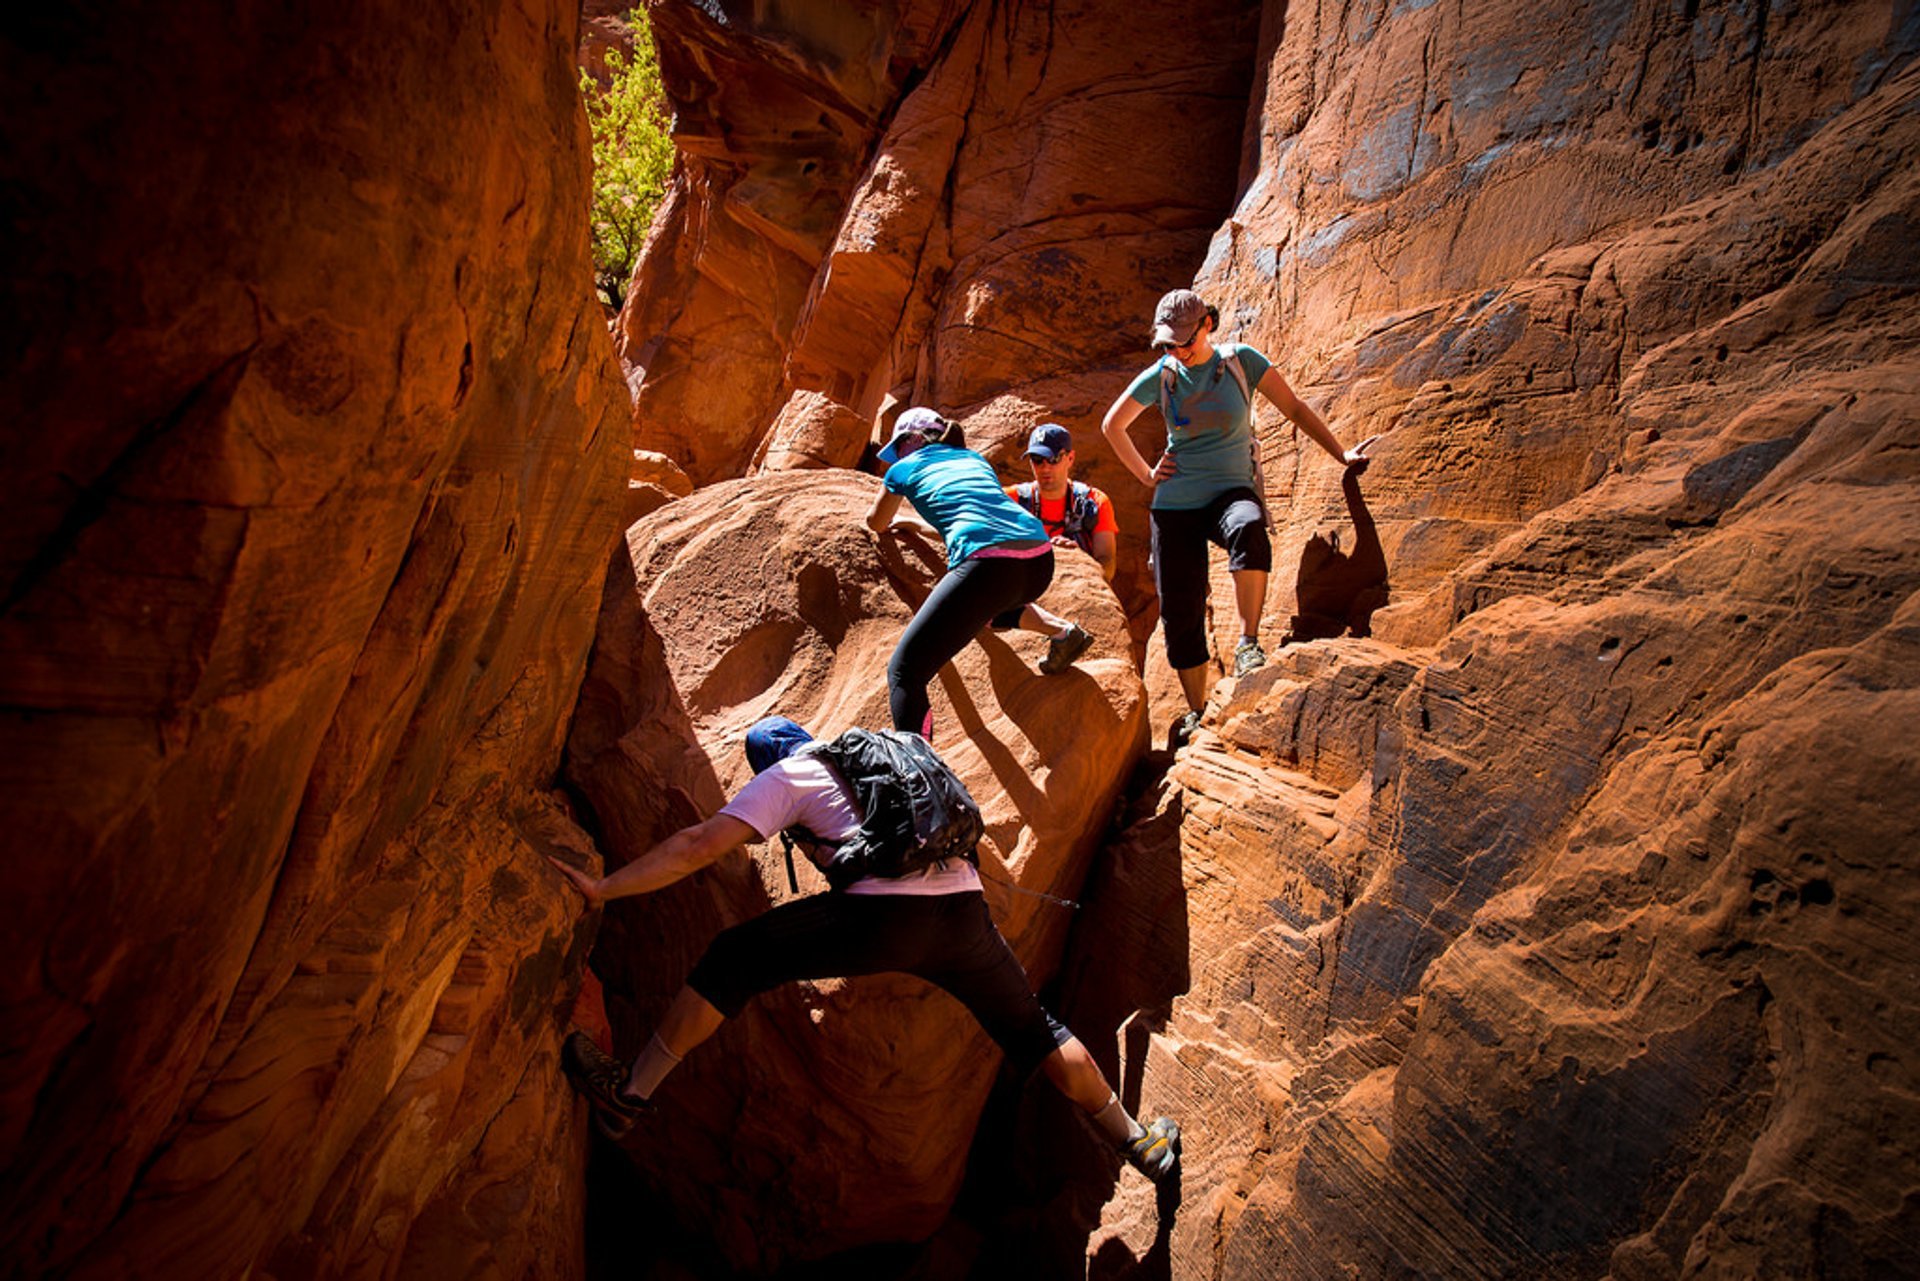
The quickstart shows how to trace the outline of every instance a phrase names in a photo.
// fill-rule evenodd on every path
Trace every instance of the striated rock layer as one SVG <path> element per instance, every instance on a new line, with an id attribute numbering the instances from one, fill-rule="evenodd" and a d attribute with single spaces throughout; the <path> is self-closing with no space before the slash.
<path id="1" fill-rule="evenodd" d="M 1202 1276 L 1910 1274 L 1918 1270 L 1913 892 L 1916 520 L 1916 27 L 1891 3 L 1454 5 L 1375 2 L 1221 13 L 1100 5 L 909 10 L 889 37 L 718 18 L 694 5 L 655 8 L 695 158 L 622 323 L 643 444 L 682 458 L 697 485 L 748 470 L 850 462 L 853 422 L 916 399 L 953 411 L 1012 475 L 1024 430 L 1051 417 L 1080 436 L 1082 470 L 1122 503 L 1122 598 L 1138 638 L 1153 609 L 1144 589 L 1142 498 L 1092 432 L 1133 368 L 1153 297 L 1191 280 L 1223 308 L 1223 335 L 1264 349 L 1346 442 L 1378 433 L 1374 468 L 1356 484 L 1267 411 L 1260 429 L 1276 532 L 1268 670 L 1219 690 L 1206 727 L 1102 857 L 1065 965 L 1066 1010 L 1146 1110 L 1180 1114 L 1190 1137 L 1182 1194 L 1160 1198 L 1098 1153 L 1042 1086 L 1019 1103 L 1017 1132 L 1033 1135 L 978 1247 L 985 1267 Z M 766 79 L 825 114 L 804 141 L 739 103 Z M 1179 710 L 1176 689 L 1153 651 L 1146 670 L 1156 728 Z M 1231 647 L 1226 578 L 1216 561 L 1216 642 Z"/>
<path id="2" fill-rule="evenodd" d="M 8 220 L 5 515 L 0 517 L 0 808 L 10 839 L 1 911 L 0 1252 L 6 1275 L 98 1277 L 559 1277 L 579 1274 L 582 1130 L 557 1069 L 557 1031 L 585 949 L 575 910 L 534 852 L 585 843 L 549 787 L 587 648 L 631 443 L 610 346 L 591 299 L 583 220 L 587 157 L 573 71 L 574 8 L 424 3 L 385 12 L 189 3 L 152 22 L 70 6 L 10 18 L 0 49 Z"/>
<path id="3" fill-rule="evenodd" d="M 1115 586 L 1141 638 L 1153 618 L 1143 491 L 1098 442 L 1098 420 L 1127 377 L 1145 362 L 1152 303 L 1168 286 L 1190 280 L 1215 229 L 1232 208 L 1258 23 L 1250 9 L 1112 4 L 1096 0 L 1037 7 L 916 2 L 770 10 L 727 21 L 700 5 L 651 6 L 683 167 L 640 266 L 620 327 L 620 352 L 636 388 L 635 423 L 640 445 L 674 455 L 700 485 L 765 467 L 853 465 L 877 413 L 914 402 L 966 419 L 970 443 L 1023 480 L 1026 435 L 1042 421 L 1060 421 L 1077 434 L 1081 477 L 1109 489 L 1121 517 L 1122 568 Z"/>
<path id="4" fill-rule="evenodd" d="M 938 543 L 917 533 L 874 535 L 862 523 L 878 482 L 849 472 L 795 471 L 710 486 L 659 508 L 628 531 L 630 553 L 616 555 L 595 653 L 568 748 L 568 777 L 591 807 L 609 864 L 627 861 L 679 827 L 710 815 L 751 776 L 741 746 L 747 727 L 764 715 L 788 715 L 823 737 L 851 726 L 887 726 L 886 663 L 905 623 L 944 567 Z M 654 1196 L 669 1199 L 680 1227 L 716 1241 L 735 1266 L 758 1270 L 868 1242 L 918 1238 L 937 1227 L 950 1205 L 999 1054 L 960 1004 L 928 984 L 895 975 L 788 985 L 759 998 L 666 1080 L 659 1115 L 628 1145 Z M 981 864 L 996 921 L 1037 983 L 1055 970 L 1070 916 L 1054 899 L 1073 895 L 1145 734 L 1145 695 L 1127 653 L 1123 617 L 1090 558 L 1063 558 L 1048 600 L 1094 632 L 1097 644 L 1067 673 L 1038 674 L 1047 641 L 1035 633 L 988 634 L 945 669 L 933 688 L 934 744 L 980 802 L 987 829 Z M 595 954 L 620 1052 L 637 1051 L 713 934 L 791 897 L 778 841 L 659 892 L 610 905 Z M 822 878 L 797 858 L 800 894 L 823 892 Z"/>
<path id="5" fill-rule="evenodd" d="M 1315 12 L 1288 11 L 1268 86 L 1263 181 L 1224 231 L 1204 281 L 1260 344 L 1299 354 L 1304 382 L 1348 436 L 1385 430 L 1352 547 L 1376 537 L 1397 603 L 1367 617 L 1373 638 L 1304 644 L 1232 687 L 1110 860 L 1074 946 L 1070 1017 L 1085 1035 L 1103 1026 L 1132 1097 L 1183 1117 L 1189 1138 L 1184 1205 L 1171 1214 L 1130 1179 L 1077 1196 L 1078 1229 L 1051 1247 L 1109 1277 L 1157 1255 L 1179 1277 L 1454 1275 L 1906 1275 L 1920 1267 L 1915 918 L 1920 755 L 1907 728 L 1920 704 L 1920 353 L 1914 241 L 1920 83 L 1909 33 L 1856 6 L 1773 14 L 1764 31 L 1725 11 L 1510 11 L 1479 34 L 1443 8 L 1376 13 L 1366 31 L 1322 32 Z M 1341 540 L 1340 501 L 1308 484 L 1293 494 L 1290 536 L 1316 515 Z M 1142 952 L 1157 959 L 1115 993 L 1113 966 Z"/>

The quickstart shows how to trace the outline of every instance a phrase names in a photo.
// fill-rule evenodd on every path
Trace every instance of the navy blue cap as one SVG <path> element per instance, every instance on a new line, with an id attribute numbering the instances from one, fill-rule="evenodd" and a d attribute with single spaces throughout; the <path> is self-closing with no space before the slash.
<path id="1" fill-rule="evenodd" d="M 802 727 L 788 718 L 775 716 L 765 718 L 757 722 L 748 730 L 745 741 L 745 751 L 750 765 L 756 775 L 783 759 L 805 744 L 812 741 L 812 736 Z"/>
<path id="2" fill-rule="evenodd" d="M 1033 429 L 1025 455 L 1050 461 L 1056 459 L 1062 454 L 1073 451 L 1073 444 L 1071 436 L 1067 429 L 1057 423 L 1047 423 Z"/>

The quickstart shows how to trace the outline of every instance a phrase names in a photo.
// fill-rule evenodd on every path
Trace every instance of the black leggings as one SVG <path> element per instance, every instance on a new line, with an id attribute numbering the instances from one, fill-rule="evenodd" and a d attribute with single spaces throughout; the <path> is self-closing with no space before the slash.
<path id="1" fill-rule="evenodd" d="M 827 893 L 791 901 L 719 934 L 688 977 L 687 984 L 729 1019 L 737 1015 L 751 997 L 789 981 L 900 972 L 917 976 L 947 991 L 964 1005 L 1022 1073 L 1030 1072 L 1070 1038 L 1070 1033 L 1042 1007 L 1032 991 L 1026 972 L 994 925 L 982 893 L 965 891 L 934 896 Z"/>
<path id="2" fill-rule="evenodd" d="M 1150 514 L 1155 587 L 1159 595 L 1169 665 L 1179 671 L 1207 663 L 1210 653 L 1205 624 L 1205 610 L 1208 592 L 1208 543 L 1220 546 L 1229 552 L 1228 569 L 1271 571 L 1271 546 L 1260 501 L 1251 488 L 1238 488 L 1221 493 L 1203 508 L 1184 510 L 1153 510 Z"/>
<path id="3" fill-rule="evenodd" d="M 930 703 L 926 688 L 938 671 L 990 623 L 1001 629 L 1017 626 L 1023 607 L 1039 598 L 1050 584 L 1055 568 L 1051 547 L 1039 555 L 1025 558 L 973 556 L 942 576 L 905 630 L 889 662 L 890 707 L 894 729 L 927 734 Z"/>

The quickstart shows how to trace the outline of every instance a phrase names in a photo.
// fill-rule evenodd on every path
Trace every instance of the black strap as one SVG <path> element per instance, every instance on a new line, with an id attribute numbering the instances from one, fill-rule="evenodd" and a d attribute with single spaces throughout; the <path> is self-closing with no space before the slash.
<path id="1" fill-rule="evenodd" d="M 798 825 L 781 830 L 780 837 L 784 850 L 786 868 L 790 891 L 797 895 L 799 891 L 793 861 L 796 837 L 813 845 L 837 849 L 842 842 L 829 841 L 819 836 L 808 828 Z"/>

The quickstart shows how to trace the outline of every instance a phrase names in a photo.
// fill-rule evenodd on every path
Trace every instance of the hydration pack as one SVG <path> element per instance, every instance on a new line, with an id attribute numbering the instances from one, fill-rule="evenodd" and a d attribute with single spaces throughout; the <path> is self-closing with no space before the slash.
<path id="1" fill-rule="evenodd" d="M 1065 536 L 1073 539 L 1090 552 L 1093 531 L 1098 523 L 1099 505 L 1092 492 L 1091 486 L 1081 481 L 1070 481 L 1068 493 L 1065 499 L 1061 532 Z M 1016 501 L 1025 509 L 1036 517 L 1040 517 L 1041 500 L 1037 481 L 1020 482 L 1014 487 Z"/>
<path id="2" fill-rule="evenodd" d="M 959 778 L 917 733 L 890 730 L 872 731 L 855 727 L 829 742 L 806 745 L 796 753 L 815 756 L 829 764 L 853 797 L 862 816 L 859 831 L 835 845 L 800 827 L 782 831 L 790 888 L 799 892 L 792 862 L 795 837 L 832 850 L 820 868 L 835 891 L 865 877 L 899 878 L 955 856 L 978 864 L 977 844 L 985 832 L 979 808 Z"/>

